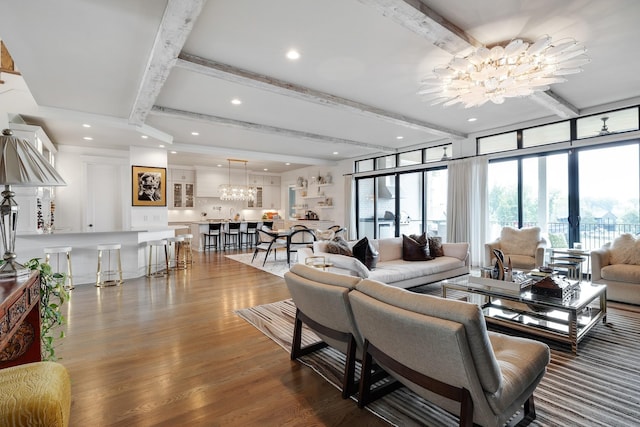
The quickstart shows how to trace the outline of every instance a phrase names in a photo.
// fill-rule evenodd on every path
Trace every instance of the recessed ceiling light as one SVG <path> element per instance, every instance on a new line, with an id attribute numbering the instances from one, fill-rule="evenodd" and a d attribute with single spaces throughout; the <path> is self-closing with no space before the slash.
<path id="1" fill-rule="evenodd" d="M 141 135 L 141 138 L 144 139 L 148 139 L 148 136 L 146 135 Z"/>
<path id="2" fill-rule="evenodd" d="M 242 104 L 242 101 L 240 99 L 236 98 L 235 98 L 231 100 L 231 103 L 234 105 L 238 105 Z"/>
<path id="3" fill-rule="evenodd" d="M 287 166 L 288 166 L 292 164 L 288 162 L 284 164 L 286 165 Z"/>
<path id="4" fill-rule="evenodd" d="M 333 155 L 337 155 L 340 153 L 336 151 L 335 152 L 334 150 Z"/>
<path id="5" fill-rule="evenodd" d="M 267 171 L 268 171 L 268 168 L 265 168 L 262 170 Z"/>
<path id="6" fill-rule="evenodd" d="M 300 58 L 300 54 L 297 50 L 293 49 L 292 49 L 287 52 L 286 57 L 291 60 L 296 60 Z"/>
<path id="7" fill-rule="evenodd" d="M 199 132 L 195 132 L 195 131 L 190 133 L 194 136 L 198 136 L 199 134 Z"/>
<path id="8" fill-rule="evenodd" d="M 82 138 L 85 140 L 90 141 L 94 140 L 92 139 L 94 138 L 87 136 L 86 136 Z"/>
<path id="9" fill-rule="evenodd" d="M 170 151 L 171 154 L 177 154 L 177 151 Z"/>
<path id="10" fill-rule="evenodd" d="M 161 144 L 160 143 L 159 148 L 165 148 L 165 145 Z"/>
<path id="11" fill-rule="evenodd" d="M 86 128 L 90 128 L 92 126 L 89 124 L 83 124 L 82 126 Z"/>
<path id="12" fill-rule="evenodd" d="M 218 164 L 217 167 L 222 167 L 222 164 Z"/>
<path id="13" fill-rule="evenodd" d="M 405 138 L 402 136 L 396 136 L 396 139 L 401 140 Z"/>
<path id="14" fill-rule="evenodd" d="M 474 122 L 477 121 L 477 118 L 473 117 L 471 118 L 470 118 L 466 121 L 470 122 Z"/>

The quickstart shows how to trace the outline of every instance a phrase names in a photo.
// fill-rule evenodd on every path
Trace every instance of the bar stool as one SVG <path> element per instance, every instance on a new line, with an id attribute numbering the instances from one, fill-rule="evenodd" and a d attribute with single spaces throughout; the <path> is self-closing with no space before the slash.
<path id="1" fill-rule="evenodd" d="M 188 269 L 193 263 L 193 255 L 192 248 L 193 234 L 183 234 L 181 235 L 184 239 L 183 246 L 185 265 Z"/>
<path id="2" fill-rule="evenodd" d="M 169 272 L 169 261 L 167 247 L 167 240 L 156 240 L 154 241 L 149 241 L 146 243 L 149 250 L 149 254 L 147 266 L 147 277 L 159 277 L 167 275 Z M 160 257 L 162 256 L 161 251 L 164 252 L 164 260 Z"/>
<path id="3" fill-rule="evenodd" d="M 169 258 L 169 266 L 170 270 L 182 270 L 186 268 L 183 245 L 185 238 L 181 235 L 173 237 L 167 238 L 170 253 Z"/>
<path id="4" fill-rule="evenodd" d="M 66 275 L 64 287 L 66 290 L 70 290 L 74 289 L 73 280 L 72 270 L 71 255 L 72 247 L 68 246 L 62 247 L 48 247 L 44 248 L 45 258 L 45 263 L 51 265 L 50 261 L 51 255 L 56 255 L 56 261 L 55 272 L 60 273 L 60 255 L 65 253 L 66 259 Z"/>
<path id="5" fill-rule="evenodd" d="M 222 225 L 221 223 L 210 223 L 208 233 L 203 233 L 203 245 L 204 245 L 203 249 L 207 250 L 213 247 L 217 250 L 219 248 L 220 244 L 221 229 Z M 214 244 L 211 244 L 211 239 L 213 239 Z"/>
<path id="6" fill-rule="evenodd" d="M 247 222 L 245 231 L 241 230 L 241 234 L 244 235 L 244 243 L 246 247 L 252 247 L 256 245 L 257 239 L 257 228 L 258 222 Z"/>
<path id="7" fill-rule="evenodd" d="M 235 247 L 238 248 L 240 247 L 240 228 L 241 222 L 231 222 L 226 224 L 226 229 L 224 233 L 224 249 L 226 250 L 227 246 L 231 246 L 230 240 L 235 242 Z"/>
<path id="8" fill-rule="evenodd" d="M 118 286 L 123 283 L 123 277 L 120 253 L 121 251 L 121 244 L 113 243 L 115 244 L 103 244 L 97 245 L 98 256 L 97 273 L 96 287 Z M 106 250 L 107 256 L 106 270 L 103 270 L 103 257 Z M 112 258 L 115 258 L 116 265 L 112 267 Z"/>

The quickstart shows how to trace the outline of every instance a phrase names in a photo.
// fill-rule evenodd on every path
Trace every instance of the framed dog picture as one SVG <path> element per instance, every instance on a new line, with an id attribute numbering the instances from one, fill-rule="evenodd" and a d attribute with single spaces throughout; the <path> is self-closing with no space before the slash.
<path id="1" fill-rule="evenodd" d="M 151 167 L 143 166 L 132 166 L 132 206 L 167 206 L 166 173 L 166 168 Z"/>

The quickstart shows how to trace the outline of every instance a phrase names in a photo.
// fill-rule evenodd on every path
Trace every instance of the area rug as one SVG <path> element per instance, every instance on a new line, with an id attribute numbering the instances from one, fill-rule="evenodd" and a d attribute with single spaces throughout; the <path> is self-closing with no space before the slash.
<path id="1" fill-rule="evenodd" d="M 234 260 L 280 277 L 284 277 L 284 273 L 290 270 L 286 260 L 286 253 L 282 251 L 278 251 L 275 261 L 274 258 L 273 253 L 270 254 L 264 266 L 263 265 L 265 252 L 261 251 L 257 255 L 254 261 L 252 263 L 253 252 L 240 254 L 224 255 L 228 258 Z"/>
<path id="2" fill-rule="evenodd" d="M 628 426 L 639 425 L 640 401 L 640 313 L 613 308 L 608 313 L 608 323 L 597 325 L 580 344 L 578 356 L 562 349 L 552 348 L 551 362 L 544 378 L 535 392 L 537 419 L 530 426 Z M 368 410 L 391 424 L 401 426 L 448 426 L 457 425 L 457 418 L 424 400 L 406 388 L 402 388 L 366 406 Z M 237 314 L 289 352 L 295 315 L 295 305 L 291 299 L 240 310 Z M 332 384 L 338 389 L 345 358 L 343 354 L 329 347 L 298 359 Z M 310 330 L 303 330 L 303 344 L 309 344 L 319 340 Z M 288 362 L 288 357 L 283 355 L 283 363 Z"/>

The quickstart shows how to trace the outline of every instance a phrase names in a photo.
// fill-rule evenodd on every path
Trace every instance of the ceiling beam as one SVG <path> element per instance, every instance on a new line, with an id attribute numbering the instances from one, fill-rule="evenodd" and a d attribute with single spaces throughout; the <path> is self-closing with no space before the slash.
<path id="1" fill-rule="evenodd" d="M 129 123 L 136 125 L 142 125 L 155 102 L 174 64 L 177 57 L 193 28 L 195 22 L 207 0 L 194 0 L 190 1 L 176 0 L 168 0 L 161 23 L 155 39 L 145 72 L 129 117 Z"/>
<path id="2" fill-rule="evenodd" d="M 284 137 L 301 139 L 324 143 L 342 144 L 375 150 L 387 153 L 394 153 L 398 150 L 384 146 L 367 143 L 305 132 L 238 120 L 204 114 L 158 106 L 154 106 L 150 113 L 155 115 L 172 117 L 219 124 L 225 126 L 246 130 L 277 135 Z"/>
<path id="3" fill-rule="evenodd" d="M 464 31 L 431 9 L 421 0 L 358 0 L 363 4 L 373 7 L 385 16 L 422 37 L 431 43 L 454 55 L 459 55 L 463 56 L 471 52 L 473 48 L 482 46 L 482 44 Z M 537 92 L 530 97 L 536 102 L 562 118 L 578 117 L 579 110 L 569 102 L 550 91 Z"/>
<path id="4" fill-rule="evenodd" d="M 550 110 L 558 116 L 565 119 L 578 117 L 580 113 L 579 109 L 574 106 L 561 97 L 549 90 L 544 92 L 535 92 L 529 97 L 533 100 L 544 107 Z"/>
<path id="5" fill-rule="evenodd" d="M 267 161 L 283 163 L 287 162 L 305 165 L 334 165 L 337 161 L 323 159 L 282 154 L 265 152 L 258 152 L 249 150 L 231 149 L 227 147 L 206 146 L 202 145 L 177 143 L 170 148 L 178 152 L 201 154 L 213 156 L 217 156 L 224 158 L 234 157 L 259 161 Z"/>
<path id="6" fill-rule="evenodd" d="M 471 52 L 472 48 L 483 45 L 461 29 L 438 14 L 420 0 L 358 0 L 363 4 L 373 7 L 384 16 L 389 18 L 449 53 L 453 55 L 463 55 Z"/>
<path id="7" fill-rule="evenodd" d="M 269 91 L 281 95 L 334 108 L 338 110 L 353 112 L 364 116 L 384 121 L 412 129 L 428 132 L 432 134 L 444 137 L 460 139 L 466 138 L 466 134 L 437 125 L 419 120 L 330 94 L 292 83 L 197 56 L 182 52 L 176 61 L 175 66 L 197 73 L 254 88 Z"/>

